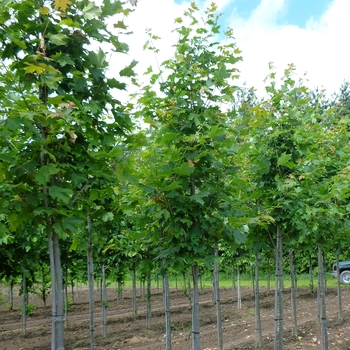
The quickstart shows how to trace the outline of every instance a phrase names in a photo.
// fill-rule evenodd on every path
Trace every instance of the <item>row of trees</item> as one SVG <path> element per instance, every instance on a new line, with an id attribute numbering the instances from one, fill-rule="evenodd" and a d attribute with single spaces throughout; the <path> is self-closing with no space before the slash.
<path id="1" fill-rule="evenodd" d="M 253 89 L 247 90 L 234 85 L 239 74 L 235 64 L 242 59 L 231 30 L 221 33 L 215 4 L 210 5 L 202 16 L 193 2 L 182 18 L 175 19 L 178 36 L 174 56 L 162 64 L 159 73 L 148 68 L 149 84 L 141 85 L 133 70 L 137 62 L 133 61 L 126 67 L 121 67 L 116 78 L 108 76 L 107 50 L 122 54 L 127 52 L 129 46 L 119 40 L 128 31 L 123 19 L 131 11 L 126 3 L 104 0 L 101 6 L 87 0 L 79 1 L 57 0 L 52 2 L 11 0 L 4 3 L 1 11 L 0 144 L 1 211 L 0 222 L 0 250 L 3 276 L 11 283 L 15 269 L 26 275 L 49 254 L 52 291 L 52 349 L 64 349 L 64 312 L 63 263 L 78 264 L 77 253 L 83 251 L 87 254 L 90 294 L 94 283 L 94 257 L 98 256 L 103 272 L 110 261 L 121 265 L 124 257 L 139 258 L 145 271 L 151 271 L 155 263 L 160 269 L 167 291 L 167 269 L 182 271 L 186 266 L 191 268 L 193 279 L 193 302 L 192 349 L 200 349 L 198 275 L 201 267 L 214 267 L 218 320 L 220 316 L 218 265 L 219 246 L 231 252 L 234 261 L 242 250 L 248 250 L 258 259 L 260 252 L 276 252 L 276 321 L 276 348 L 283 348 L 283 247 L 287 245 L 289 251 L 313 252 L 318 246 L 319 272 L 323 271 L 323 249 L 340 255 L 348 236 L 348 170 L 349 157 L 348 134 L 348 85 L 344 86 L 340 94 L 333 99 L 326 98 L 323 92 L 311 91 L 294 79 L 294 66 L 287 67 L 281 84 L 276 82 L 273 67 L 267 81 L 265 98 L 257 98 Z M 127 90 L 130 84 L 137 84 L 139 92 L 123 103 L 118 97 L 118 91 Z M 154 43 L 157 37 L 150 33 L 150 40 L 145 47 L 158 53 Z M 171 347 L 169 311 L 167 313 L 167 350 Z M 91 297 L 91 343 L 93 348 L 93 301 Z M 323 345 L 327 346 L 327 328 L 323 324 Z M 324 286 L 320 283 L 320 301 L 324 300 Z M 148 126 L 140 129 L 136 126 L 141 119 Z M 106 25 L 114 17 L 113 29 Z M 69 241 L 69 249 L 62 249 Z"/>

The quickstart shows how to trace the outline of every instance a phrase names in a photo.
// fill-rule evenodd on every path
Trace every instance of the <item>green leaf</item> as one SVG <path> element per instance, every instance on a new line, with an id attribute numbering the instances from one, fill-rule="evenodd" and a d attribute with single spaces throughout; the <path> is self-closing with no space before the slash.
<path id="1" fill-rule="evenodd" d="M 40 216 L 42 214 L 46 214 L 50 216 L 51 215 L 55 212 L 55 210 L 51 208 L 41 207 L 37 207 L 33 212 L 34 215 L 36 216 Z"/>
<path id="2" fill-rule="evenodd" d="M 64 217 L 62 220 L 62 226 L 64 230 L 69 231 L 73 233 L 75 233 L 84 222 L 82 219 L 68 217 Z"/>
<path id="3" fill-rule="evenodd" d="M 35 181 L 40 185 L 45 185 L 49 182 L 51 175 L 57 174 L 59 171 L 59 170 L 55 164 L 47 164 L 49 165 L 42 166 L 38 171 L 35 177 Z"/>
<path id="4" fill-rule="evenodd" d="M 176 181 L 173 181 L 172 183 L 163 187 L 162 188 L 163 191 L 171 191 L 182 187 L 181 184 Z"/>
<path id="5" fill-rule="evenodd" d="M 100 47 L 97 53 L 96 53 L 92 51 L 89 52 L 89 58 L 92 64 L 96 66 L 98 68 L 103 68 L 108 64 L 105 59 L 105 54 Z"/>
<path id="6" fill-rule="evenodd" d="M 54 199 L 59 199 L 66 203 L 67 203 L 70 201 L 71 197 L 74 193 L 73 191 L 69 189 L 56 186 L 50 186 L 48 187 L 49 191 L 49 195 Z"/>
<path id="7" fill-rule="evenodd" d="M 20 41 L 20 40 L 16 38 L 11 35 L 8 36 L 11 41 L 12 42 L 18 46 L 22 49 L 23 49 L 23 50 L 27 48 L 27 47 L 24 41 Z"/>
<path id="8" fill-rule="evenodd" d="M 214 125 L 210 131 L 207 135 L 207 137 L 212 138 L 223 134 L 224 132 L 225 134 L 225 129 L 219 128 L 219 126 L 218 125 Z"/>
<path id="9" fill-rule="evenodd" d="M 137 65 L 138 61 L 133 60 L 130 65 L 121 70 L 119 74 L 121 75 L 119 76 L 127 76 L 125 77 L 135 76 L 136 74 L 133 69 L 136 65 Z"/>
<path id="10" fill-rule="evenodd" d="M 293 168 L 295 168 L 295 166 L 293 162 L 290 162 L 291 158 L 291 154 L 286 154 L 284 151 L 279 158 L 277 163 L 278 165 L 285 166 L 292 169 Z"/>
<path id="11" fill-rule="evenodd" d="M 194 201 L 203 205 L 205 204 L 203 200 L 203 198 L 208 196 L 210 193 L 210 192 L 206 190 L 203 190 L 198 193 L 195 193 L 197 194 L 191 196 L 190 199 Z"/>
<path id="12" fill-rule="evenodd" d="M 111 212 L 107 212 L 102 215 L 102 220 L 105 222 L 109 221 L 113 221 L 114 217 L 114 214 Z"/>
<path id="13" fill-rule="evenodd" d="M 126 90 L 126 84 L 117 80 L 114 78 L 110 79 L 107 79 L 107 85 L 111 88 L 116 88 L 120 90 Z"/>
<path id="14" fill-rule="evenodd" d="M 66 45 L 68 44 L 64 41 L 68 39 L 68 36 L 64 34 L 51 34 L 49 35 L 48 35 L 50 42 L 56 45 Z"/>
<path id="15" fill-rule="evenodd" d="M 91 20 L 100 16 L 102 12 L 103 11 L 92 2 L 90 2 L 83 10 L 83 17 L 87 20 Z"/>
<path id="16" fill-rule="evenodd" d="M 181 175 L 189 176 L 190 175 L 194 172 L 195 168 L 194 166 L 189 165 L 189 163 L 187 162 L 185 163 L 184 163 L 179 167 L 174 168 L 174 173 Z"/>
<path id="17" fill-rule="evenodd" d="M 127 27 L 124 23 L 123 21 L 119 21 L 113 25 L 115 27 L 113 28 L 127 29 Z"/>
<path id="18" fill-rule="evenodd" d="M 53 59 L 61 65 L 62 68 L 68 64 L 73 66 L 74 65 L 74 61 L 72 60 L 70 55 L 61 53 L 56 53 L 58 54 L 52 55 L 52 59 Z"/>

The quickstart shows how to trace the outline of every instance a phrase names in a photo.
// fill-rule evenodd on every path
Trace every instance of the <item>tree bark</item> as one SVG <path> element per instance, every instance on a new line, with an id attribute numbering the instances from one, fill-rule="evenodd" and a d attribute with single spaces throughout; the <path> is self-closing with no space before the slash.
<path id="1" fill-rule="evenodd" d="M 198 277 L 199 269 L 198 265 L 194 265 L 192 268 L 193 285 L 192 316 L 192 350 L 201 350 L 200 341 L 200 330 L 199 309 L 199 300 L 198 281 Z"/>
<path id="2" fill-rule="evenodd" d="M 102 266 L 102 337 L 106 337 L 107 331 L 107 297 L 106 278 L 106 267 L 104 263 Z"/>
<path id="3" fill-rule="evenodd" d="M 169 284 L 167 271 L 165 271 L 165 273 L 163 277 L 163 295 L 164 299 L 165 317 L 166 337 L 166 350 L 171 350 L 172 345 L 171 340 L 171 331 L 170 310 L 170 301 Z M 163 265 L 164 267 L 164 263 L 163 261 Z"/>
<path id="4" fill-rule="evenodd" d="M 241 309 L 242 305 L 241 300 L 241 285 L 240 272 L 240 268 L 238 265 L 237 272 L 237 305 L 238 309 Z"/>
<path id="5" fill-rule="evenodd" d="M 27 300 L 27 280 L 25 274 L 23 270 L 22 279 L 22 307 L 21 314 L 22 334 L 25 335 L 26 333 L 26 318 Z"/>
<path id="6" fill-rule="evenodd" d="M 328 350 L 328 336 L 327 317 L 326 313 L 325 290 L 325 276 L 324 269 L 323 254 L 321 246 L 319 244 L 318 249 L 318 258 L 319 278 L 320 292 L 321 320 L 321 338 L 322 350 Z"/>
<path id="7" fill-rule="evenodd" d="M 94 350 L 94 277 L 93 254 L 92 231 L 91 217 L 88 213 L 87 221 L 88 227 L 88 241 L 87 264 L 88 271 L 89 299 L 89 305 L 90 325 L 90 350 Z"/>
<path id="8" fill-rule="evenodd" d="M 134 317 L 138 316 L 137 315 L 137 303 L 136 299 L 137 295 L 136 276 L 136 264 L 134 261 L 132 264 L 132 286 L 133 290 L 132 297 L 132 308 Z"/>
<path id="9" fill-rule="evenodd" d="M 261 348 L 263 344 L 262 341 L 262 334 L 260 305 L 259 284 L 259 255 L 260 254 L 256 253 L 255 258 L 255 329 L 256 335 L 255 344 L 255 348 Z"/>
<path id="10" fill-rule="evenodd" d="M 297 318 L 296 297 L 295 267 L 295 254 L 294 249 L 290 254 L 290 268 L 291 288 L 291 303 L 292 323 L 292 337 L 297 337 L 298 335 Z"/>
<path id="11" fill-rule="evenodd" d="M 237 300 L 236 286 L 235 275 L 235 270 L 233 264 L 232 267 L 231 273 L 232 287 L 232 298 L 233 302 L 236 302 Z"/>
<path id="12" fill-rule="evenodd" d="M 149 271 L 147 275 L 147 283 L 146 302 L 146 328 L 149 329 L 151 328 L 151 318 L 152 314 L 151 299 L 151 282 L 152 278 L 151 271 Z"/>
<path id="13" fill-rule="evenodd" d="M 54 258 L 55 262 L 54 264 L 55 268 L 56 284 L 56 299 L 57 303 L 56 308 L 56 350 L 64 350 L 64 288 L 63 283 L 61 262 L 60 255 L 60 251 L 59 244 L 58 235 L 55 231 L 53 234 L 53 244 Z"/>
<path id="14" fill-rule="evenodd" d="M 277 226 L 276 251 L 276 262 L 275 266 L 276 270 L 275 277 L 275 294 L 274 331 L 274 350 L 282 350 L 283 348 L 283 302 L 283 271 L 282 248 L 282 234 L 280 226 Z"/>
<path id="15" fill-rule="evenodd" d="M 214 244 L 214 255 L 215 259 L 214 264 L 214 280 L 215 300 L 216 304 L 217 322 L 217 328 L 218 346 L 218 350 L 223 350 L 223 334 L 222 327 L 221 306 L 220 292 L 219 281 L 219 271 L 218 250 L 218 241 L 215 237 Z"/>

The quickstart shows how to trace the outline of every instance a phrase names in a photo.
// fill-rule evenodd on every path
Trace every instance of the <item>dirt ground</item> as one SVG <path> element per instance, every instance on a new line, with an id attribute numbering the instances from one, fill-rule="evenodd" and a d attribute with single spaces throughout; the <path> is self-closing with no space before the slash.
<path id="1" fill-rule="evenodd" d="M 163 300 L 160 290 L 153 289 L 152 302 L 152 329 L 146 329 L 146 300 L 139 294 L 137 300 L 138 310 L 137 317 L 133 317 L 132 309 L 131 290 L 125 288 L 122 300 L 118 302 L 115 288 L 109 287 L 108 292 L 109 307 L 107 313 L 108 317 L 107 336 L 102 338 L 100 293 L 96 290 L 95 301 L 95 350 L 105 349 L 122 350 L 130 349 L 141 350 L 151 349 L 156 350 L 165 349 L 165 334 Z M 38 309 L 27 319 L 27 334 L 22 336 L 19 306 L 21 302 L 20 297 L 15 297 L 14 310 L 9 311 L 5 305 L 0 306 L 0 350 L 50 350 L 50 305 L 44 308 L 41 301 L 35 296 L 29 296 L 29 303 L 38 305 Z M 238 310 L 237 303 L 232 301 L 232 289 L 221 289 L 224 350 L 241 350 L 254 349 L 255 339 L 254 300 L 251 290 L 247 288 L 242 291 L 242 308 Z M 290 350 L 303 349 L 321 349 L 319 327 L 317 321 L 317 308 L 316 295 L 311 294 L 308 289 L 299 289 L 297 305 L 298 321 L 298 339 L 292 339 L 291 331 L 290 291 L 286 290 L 284 296 L 285 303 L 284 320 L 284 349 Z M 68 315 L 68 326 L 65 330 L 65 350 L 89 350 L 89 322 L 87 290 L 82 288 L 75 296 Z M 336 291 L 328 288 L 326 298 L 329 336 L 329 350 L 350 349 L 350 289 L 343 289 L 342 302 L 344 313 L 344 321 L 338 321 Z M 180 290 L 171 290 L 171 298 L 172 350 L 191 350 L 191 311 L 188 297 Z M 200 296 L 201 330 L 201 349 L 206 350 L 213 350 L 217 348 L 216 312 L 212 300 L 212 290 L 208 287 Z M 273 349 L 273 336 L 274 293 L 261 288 L 261 315 L 263 335 L 263 349 Z M 1 287 L 3 302 L 6 297 L 7 290 Z"/>

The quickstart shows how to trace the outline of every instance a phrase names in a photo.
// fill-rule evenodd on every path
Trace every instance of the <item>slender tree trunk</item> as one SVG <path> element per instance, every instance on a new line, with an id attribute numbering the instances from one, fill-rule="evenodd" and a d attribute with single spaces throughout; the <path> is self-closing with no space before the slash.
<path id="1" fill-rule="evenodd" d="M 88 241 L 87 264 L 88 270 L 89 300 L 89 304 L 90 324 L 90 350 L 94 350 L 94 277 L 93 254 L 92 231 L 92 226 L 91 217 L 88 213 L 87 221 L 88 221 Z"/>
<path id="2" fill-rule="evenodd" d="M 27 300 L 27 280 L 25 274 L 23 270 L 22 279 L 22 308 L 21 312 L 22 334 L 25 335 L 26 333 L 26 318 Z"/>
<path id="3" fill-rule="evenodd" d="M 282 234 L 280 226 L 277 226 L 276 252 L 276 274 L 275 279 L 276 277 L 275 284 L 275 313 L 274 328 L 275 332 L 274 337 L 274 350 L 283 350 L 283 289 L 283 271 L 282 248 Z"/>
<path id="4" fill-rule="evenodd" d="M 320 290 L 321 314 L 321 338 L 322 350 L 328 350 L 328 336 L 327 317 L 326 312 L 325 291 L 325 276 L 324 269 L 323 254 L 321 246 L 318 246 L 318 266 L 319 270 Z"/>
<path id="5" fill-rule="evenodd" d="M 337 292 L 338 310 L 338 319 L 341 321 L 343 321 L 343 317 L 342 302 L 341 288 L 340 284 L 339 271 L 339 252 L 336 253 L 336 258 L 337 276 Z"/>
<path id="6" fill-rule="evenodd" d="M 171 342 L 171 330 L 170 309 L 170 298 L 169 287 L 168 274 L 166 270 L 165 273 L 163 277 L 163 295 L 164 299 L 165 317 L 166 337 L 166 350 L 171 350 L 172 345 Z M 164 263 L 163 261 L 163 265 L 164 267 Z"/>
<path id="7" fill-rule="evenodd" d="M 41 293 L 44 307 L 45 309 L 47 305 L 46 304 L 47 297 L 45 275 L 44 266 L 42 263 L 41 268 L 42 285 L 42 293 Z"/>
<path id="8" fill-rule="evenodd" d="M 152 313 L 151 302 L 151 282 L 152 278 L 151 271 L 149 271 L 147 277 L 147 284 L 146 303 L 146 328 L 149 329 L 151 328 L 151 317 Z"/>
<path id="9" fill-rule="evenodd" d="M 235 270 L 233 264 L 232 267 L 231 273 L 232 287 L 232 297 L 233 302 L 236 302 L 237 300 L 236 286 L 235 275 Z"/>
<path id="10" fill-rule="evenodd" d="M 65 283 L 64 287 L 65 291 L 65 300 L 64 304 L 65 306 L 64 310 L 65 318 L 65 326 L 67 329 L 68 325 L 68 307 L 69 303 L 68 294 L 68 268 L 66 265 L 65 270 Z"/>
<path id="11" fill-rule="evenodd" d="M 253 265 L 250 265 L 250 273 L 251 287 L 251 291 L 253 295 L 255 291 L 255 286 L 254 271 Z"/>
<path id="12" fill-rule="evenodd" d="M 8 293 L 9 309 L 12 310 L 13 308 L 13 288 L 14 282 L 12 278 L 11 277 L 9 284 Z"/>
<path id="13" fill-rule="evenodd" d="M 314 293 L 315 289 L 314 284 L 314 279 L 313 268 L 311 259 L 310 258 L 309 268 L 310 284 L 310 289 L 311 293 Z"/>
<path id="14" fill-rule="evenodd" d="M 52 306 L 51 333 L 51 350 L 56 350 L 56 321 L 55 323 L 56 317 L 56 281 L 55 266 L 55 262 L 53 248 L 53 244 L 52 233 L 50 232 L 49 231 L 48 236 L 49 254 L 50 258 L 50 262 L 51 282 L 51 290 Z"/>
<path id="15" fill-rule="evenodd" d="M 71 290 L 72 302 L 73 304 L 75 300 L 74 297 L 74 281 L 75 280 L 71 279 Z"/>
<path id="16" fill-rule="evenodd" d="M 199 302 L 198 281 L 198 277 L 199 269 L 198 265 L 194 265 L 192 268 L 193 284 L 193 291 L 192 312 L 192 350 L 201 350 L 200 341 L 200 329 L 199 308 Z"/>
<path id="17" fill-rule="evenodd" d="M 59 244 L 58 235 L 55 231 L 53 234 L 53 248 L 54 252 L 56 284 L 56 299 L 57 303 L 56 310 L 56 350 L 64 350 L 64 288 L 63 283 L 61 262 L 60 255 L 60 251 Z"/>
<path id="18" fill-rule="evenodd" d="M 290 267 L 291 287 L 291 302 L 292 322 L 292 337 L 296 337 L 298 336 L 297 317 L 296 296 L 296 284 L 295 279 L 296 281 L 295 274 L 295 254 L 294 249 L 290 254 Z"/>
<path id="19" fill-rule="evenodd" d="M 191 309 L 192 307 L 192 301 L 193 303 L 192 297 L 193 293 L 191 293 L 191 268 L 189 268 L 188 271 L 188 276 L 187 281 L 188 285 L 187 289 L 188 291 L 188 295 L 190 306 Z"/>
<path id="20" fill-rule="evenodd" d="M 256 335 L 255 344 L 255 348 L 261 348 L 263 344 L 262 341 L 262 334 L 260 305 L 259 284 L 259 255 L 260 254 L 256 253 L 255 258 L 255 329 Z"/>
<path id="21" fill-rule="evenodd" d="M 242 305 L 241 300 L 241 285 L 240 272 L 240 268 L 238 265 L 237 272 L 237 305 L 238 309 L 241 309 Z"/>
<path id="22" fill-rule="evenodd" d="M 217 238 L 215 238 L 214 243 L 214 254 L 215 258 L 214 265 L 214 282 L 215 298 L 216 304 L 217 322 L 217 326 L 218 346 L 218 350 L 223 350 L 223 334 L 222 327 L 221 306 L 220 292 L 219 281 L 219 271 L 218 250 L 218 242 Z"/>
<path id="23" fill-rule="evenodd" d="M 106 267 L 104 263 L 102 266 L 102 337 L 106 337 L 107 331 L 107 297 L 106 278 Z"/>
<path id="24" fill-rule="evenodd" d="M 136 276 L 136 264 L 134 261 L 132 264 L 132 286 L 133 290 L 132 299 L 132 308 L 134 317 L 138 316 L 137 315 L 137 303 L 136 299 L 137 295 Z"/>
<path id="25" fill-rule="evenodd" d="M 156 282 L 157 292 L 159 292 L 159 276 L 157 272 L 156 277 Z"/>
<path id="26" fill-rule="evenodd" d="M 123 281 L 119 280 L 117 282 L 117 301 L 119 302 L 122 298 L 122 282 Z"/>

